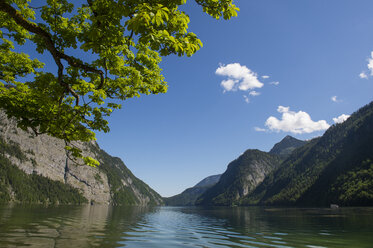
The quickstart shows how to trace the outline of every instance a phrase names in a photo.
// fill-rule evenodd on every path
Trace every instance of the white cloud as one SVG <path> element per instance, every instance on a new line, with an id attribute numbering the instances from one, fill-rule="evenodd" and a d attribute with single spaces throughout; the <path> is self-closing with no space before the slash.
<path id="1" fill-rule="evenodd" d="M 333 118 L 333 121 L 336 123 L 341 123 L 347 120 L 350 116 L 350 115 L 343 114 L 335 118 Z"/>
<path id="2" fill-rule="evenodd" d="M 335 96 L 333 96 L 329 99 L 331 99 L 331 101 L 338 103 L 338 102 L 342 102 L 343 101 L 337 98 L 339 97 Z"/>
<path id="3" fill-rule="evenodd" d="M 339 102 L 339 99 L 338 101 L 337 96 L 332 96 L 331 99 L 333 102 Z"/>
<path id="4" fill-rule="evenodd" d="M 367 60 L 368 62 L 367 67 L 370 73 L 370 75 L 369 75 L 364 71 L 359 74 L 359 77 L 363 79 L 367 79 L 370 77 L 368 76 L 373 76 L 373 51 L 372 51 L 369 58 Z"/>
<path id="5" fill-rule="evenodd" d="M 270 82 L 269 84 L 273 85 L 277 85 L 276 86 L 280 84 L 278 81 L 272 81 L 274 82 Z"/>
<path id="6" fill-rule="evenodd" d="M 267 79 L 271 77 L 267 75 L 263 75 L 262 78 L 265 79 Z"/>
<path id="7" fill-rule="evenodd" d="M 371 76 L 373 76 L 373 51 L 372 51 L 369 58 L 367 60 L 368 64 L 367 65 L 368 71 L 369 73 L 365 72 L 367 71 L 362 71 L 359 75 L 360 78 L 363 79 L 367 79 Z"/>
<path id="8" fill-rule="evenodd" d="M 250 103 L 250 99 L 247 97 L 249 96 L 243 95 L 244 100 L 246 103 Z"/>
<path id="9" fill-rule="evenodd" d="M 254 127 L 254 130 L 258 132 L 264 132 L 267 130 L 259 127 Z"/>
<path id="10" fill-rule="evenodd" d="M 245 66 L 241 66 L 238 62 L 226 65 L 220 65 L 216 72 L 217 75 L 226 76 L 229 78 L 221 82 L 221 85 L 224 89 L 224 91 L 233 91 L 238 89 L 243 91 L 247 91 L 255 88 L 259 88 L 263 87 L 263 83 L 258 80 L 258 75 Z"/>
<path id="11" fill-rule="evenodd" d="M 277 132 L 281 131 L 295 133 L 295 134 L 310 133 L 317 131 L 325 130 L 331 126 L 324 120 L 320 120 L 316 122 L 312 120 L 309 114 L 303 111 L 296 112 L 292 111 L 291 112 L 289 107 L 279 106 L 277 110 L 280 113 L 282 113 L 281 121 L 275 117 L 271 116 L 266 120 L 265 124 L 271 131 L 275 131 Z"/>
<path id="12" fill-rule="evenodd" d="M 260 92 L 254 91 L 250 91 L 249 94 L 251 96 L 257 96 L 261 94 Z"/>
<path id="13" fill-rule="evenodd" d="M 368 60 L 368 64 L 367 66 L 370 72 L 370 75 L 373 76 L 373 50 L 371 53 L 371 56 Z"/>
<path id="14" fill-rule="evenodd" d="M 368 79 L 368 75 L 364 72 L 361 72 L 359 75 L 360 78 L 363 79 Z"/>
<path id="15" fill-rule="evenodd" d="M 224 91 L 230 91 L 234 90 L 234 87 L 238 80 L 235 80 L 229 79 L 227 80 L 223 80 L 221 83 L 221 85 L 224 89 Z"/>
<path id="16" fill-rule="evenodd" d="M 290 107 L 289 109 L 289 107 L 279 106 L 277 110 L 278 112 L 282 113 L 289 112 Z"/>

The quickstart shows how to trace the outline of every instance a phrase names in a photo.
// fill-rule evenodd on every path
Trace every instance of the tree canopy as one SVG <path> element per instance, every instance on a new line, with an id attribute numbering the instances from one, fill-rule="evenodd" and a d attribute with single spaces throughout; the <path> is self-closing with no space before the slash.
<path id="1" fill-rule="evenodd" d="M 95 0 L 79 1 L 57 0 L 34 1 L 28 0 L 0 0 L 0 108 L 4 109 L 8 116 L 16 119 L 19 127 L 23 129 L 31 128 L 36 135 L 44 133 L 65 140 L 67 150 L 75 157 L 83 158 L 85 163 L 91 165 L 98 163 L 91 158 L 82 156 L 82 151 L 73 145 L 72 141 L 89 141 L 95 139 L 95 130 L 109 132 L 107 117 L 115 110 L 121 108 L 121 101 L 144 94 L 166 93 L 167 86 L 159 66 L 162 56 L 173 54 L 180 56 L 190 56 L 202 47 L 202 43 L 194 33 L 188 31 L 189 15 L 180 9 L 188 0 Z M 237 15 L 238 8 L 234 5 L 233 0 L 194 0 L 204 12 L 217 19 L 221 18 L 228 19 Z M 52 57 L 56 67 L 56 71 L 48 71 L 44 69 L 45 64 L 37 58 L 31 58 L 23 48 L 31 42 L 40 54 L 47 53 Z M 89 61 L 82 59 L 89 57 Z"/>

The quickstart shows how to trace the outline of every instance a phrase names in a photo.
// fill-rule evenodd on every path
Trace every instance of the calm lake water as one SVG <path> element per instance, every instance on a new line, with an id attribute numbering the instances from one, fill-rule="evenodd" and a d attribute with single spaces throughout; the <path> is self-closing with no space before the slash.
<path id="1" fill-rule="evenodd" d="M 151 208 L 129 207 L 83 206 L 78 207 L 0 206 L 0 247 L 149 247 L 276 247 L 280 248 L 291 247 L 306 247 L 310 248 L 331 247 L 373 247 L 373 208 L 309 209 L 261 208 L 260 207 L 236 208 L 199 208 L 159 207 Z"/>

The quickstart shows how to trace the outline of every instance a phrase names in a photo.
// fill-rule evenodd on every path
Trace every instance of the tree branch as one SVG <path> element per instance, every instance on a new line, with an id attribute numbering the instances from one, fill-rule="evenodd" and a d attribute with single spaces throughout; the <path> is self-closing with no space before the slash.
<path id="1" fill-rule="evenodd" d="M 54 60 L 58 67 L 58 81 L 60 85 L 66 88 L 68 92 L 72 94 L 76 99 L 76 105 L 80 104 L 79 103 L 79 95 L 71 88 L 69 84 L 63 82 L 63 70 L 64 68 L 61 59 L 64 59 L 70 66 L 77 67 L 87 72 L 92 72 L 100 75 L 100 79 L 101 81 L 98 87 L 99 89 L 103 87 L 104 81 L 104 73 L 100 70 L 85 64 L 81 62 L 77 59 L 71 56 L 65 54 L 61 52 L 56 48 L 51 35 L 46 31 L 34 23 L 30 22 L 23 17 L 17 10 L 10 5 L 5 2 L 5 0 L 0 0 L 0 11 L 7 13 L 16 23 L 24 28 L 28 31 L 41 36 L 44 40 L 47 48 L 53 57 Z"/>

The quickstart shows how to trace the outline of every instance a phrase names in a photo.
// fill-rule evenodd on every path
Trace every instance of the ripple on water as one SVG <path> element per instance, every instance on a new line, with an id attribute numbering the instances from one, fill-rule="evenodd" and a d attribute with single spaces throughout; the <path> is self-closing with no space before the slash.
<path id="1" fill-rule="evenodd" d="M 325 222 L 325 217 L 317 213 L 317 210 L 307 211 L 296 209 L 265 211 L 259 208 L 219 208 L 220 211 L 194 208 L 169 208 L 165 207 L 153 209 L 88 207 L 66 209 L 33 209 L 29 211 L 21 208 L 9 209 L 4 213 L 0 206 L 0 247 L 32 247 L 36 248 L 47 247 L 65 248 L 78 247 L 98 247 L 102 248 L 123 247 L 149 247 L 153 248 L 186 247 L 222 248 L 226 247 L 269 248 L 333 248 L 356 247 L 370 248 L 373 241 L 373 210 L 369 213 L 365 212 L 362 219 L 359 211 L 351 211 L 353 218 L 348 218 L 350 211 L 333 218 L 333 222 Z"/>

